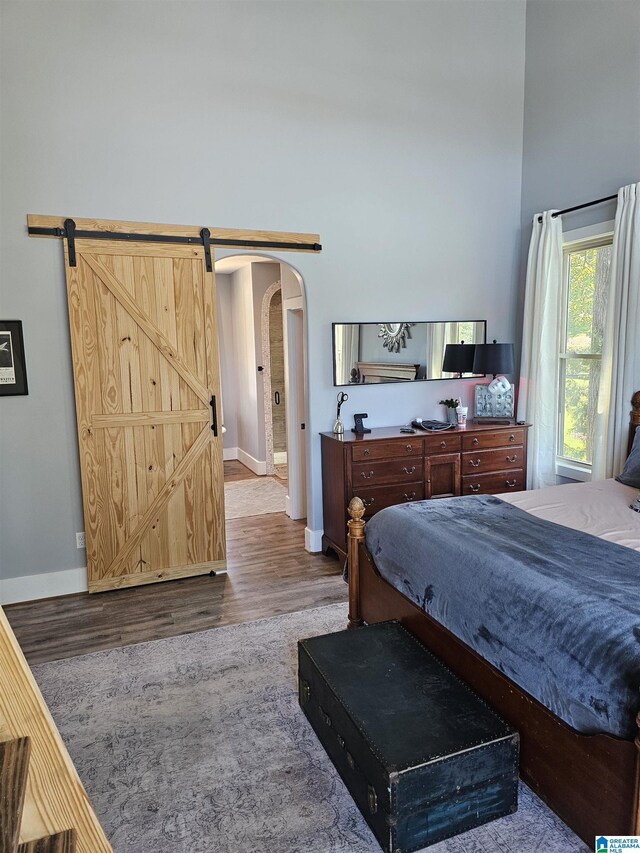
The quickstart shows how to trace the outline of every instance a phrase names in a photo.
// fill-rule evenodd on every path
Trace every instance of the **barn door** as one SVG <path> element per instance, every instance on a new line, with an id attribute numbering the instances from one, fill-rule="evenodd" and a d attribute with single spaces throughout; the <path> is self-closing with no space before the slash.
<path id="1" fill-rule="evenodd" d="M 220 388 L 214 274 L 206 270 L 204 247 L 103 239 L 77 239 L 71 265 L 66 242 L 65 257 L 80 453 L 87 554 L 89 591 L 94 592 L 205 573 L 226 567 L 221 426 L 215 424 Z"/>

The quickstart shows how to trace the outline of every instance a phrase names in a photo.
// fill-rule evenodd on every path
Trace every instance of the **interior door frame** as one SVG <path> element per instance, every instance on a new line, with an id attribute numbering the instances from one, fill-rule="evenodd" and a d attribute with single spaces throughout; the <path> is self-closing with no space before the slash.
<path id="1" fill-rule="evenodd" d="M 290 300 L 285 310 L 284 334 L 285 350 L 285 383 L 287 398 L 286 418 L 287 432 L 288 491 L 287 514 L 293 520 L 305 519 L 307 515 L 306 486 L 307 457 L 306 446 L 306 408 L 307 402 L 306 355 L 303 296 Z"/>

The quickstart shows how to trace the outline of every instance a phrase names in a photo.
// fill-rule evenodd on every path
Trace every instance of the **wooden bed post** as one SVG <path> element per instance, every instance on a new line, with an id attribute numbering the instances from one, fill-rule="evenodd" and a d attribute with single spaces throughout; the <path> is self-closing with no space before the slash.
<path id="1" fill-rule="evenodd" d="M 630 424 L 628 448 L 628 453 L 630 453 L 636 430 L 640 428 L 640 390 L 634 393 L 631 400 L 632 409 L 630 415 Z"/>
<path id="2" fill-rule="evenodd" d="M 349 502 L 348 511 L 351 518 L 347 523 L 348 527 L 348 565 L 349 601 L 348 628 L 354 628 L 363 625 L 360 604 L 359 544 L 364 538 L 365 523 L 362 519 L 365 509 L 363 502 L 359 497 L 355 497 Z"/>

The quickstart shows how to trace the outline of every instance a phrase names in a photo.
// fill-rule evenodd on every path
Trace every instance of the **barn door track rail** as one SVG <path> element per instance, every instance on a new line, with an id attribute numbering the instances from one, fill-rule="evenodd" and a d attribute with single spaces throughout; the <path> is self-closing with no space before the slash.
<path id="1" fill-rule="evenodd" d="M 133 242 L 143 242 L 203 245 L 207 272 L 212 272 L 211 247 L 269 249 L 285 251 L 321 252 L 320 235 L 284 232 L 250 231 L 227 229 L 215 229 L 145 223 L 87 219 L 79 219 L 34 215 L 27 216 L 28 236 L 61 238 L 67 240 L 69 266 L 76 266 L 75 242 L 80 239 L 99 240 L 119 240 Z"/>

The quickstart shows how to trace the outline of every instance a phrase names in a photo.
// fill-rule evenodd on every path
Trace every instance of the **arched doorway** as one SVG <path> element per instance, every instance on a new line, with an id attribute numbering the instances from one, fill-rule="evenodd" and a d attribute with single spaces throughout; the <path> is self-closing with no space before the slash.
<path id="1" fill-rule="evenodd" d="M 219 328 L 225 437 L 225 459 L 237 459 L 258 475 L 281 476 L 287 487 L 286 514 L 296 520 L 306 518 L 306 357 L 304 284 L 298 272 L 288 264 L 270 256 L 247 254 L 221 258 L 215 265 L 218 288 Z"/>

